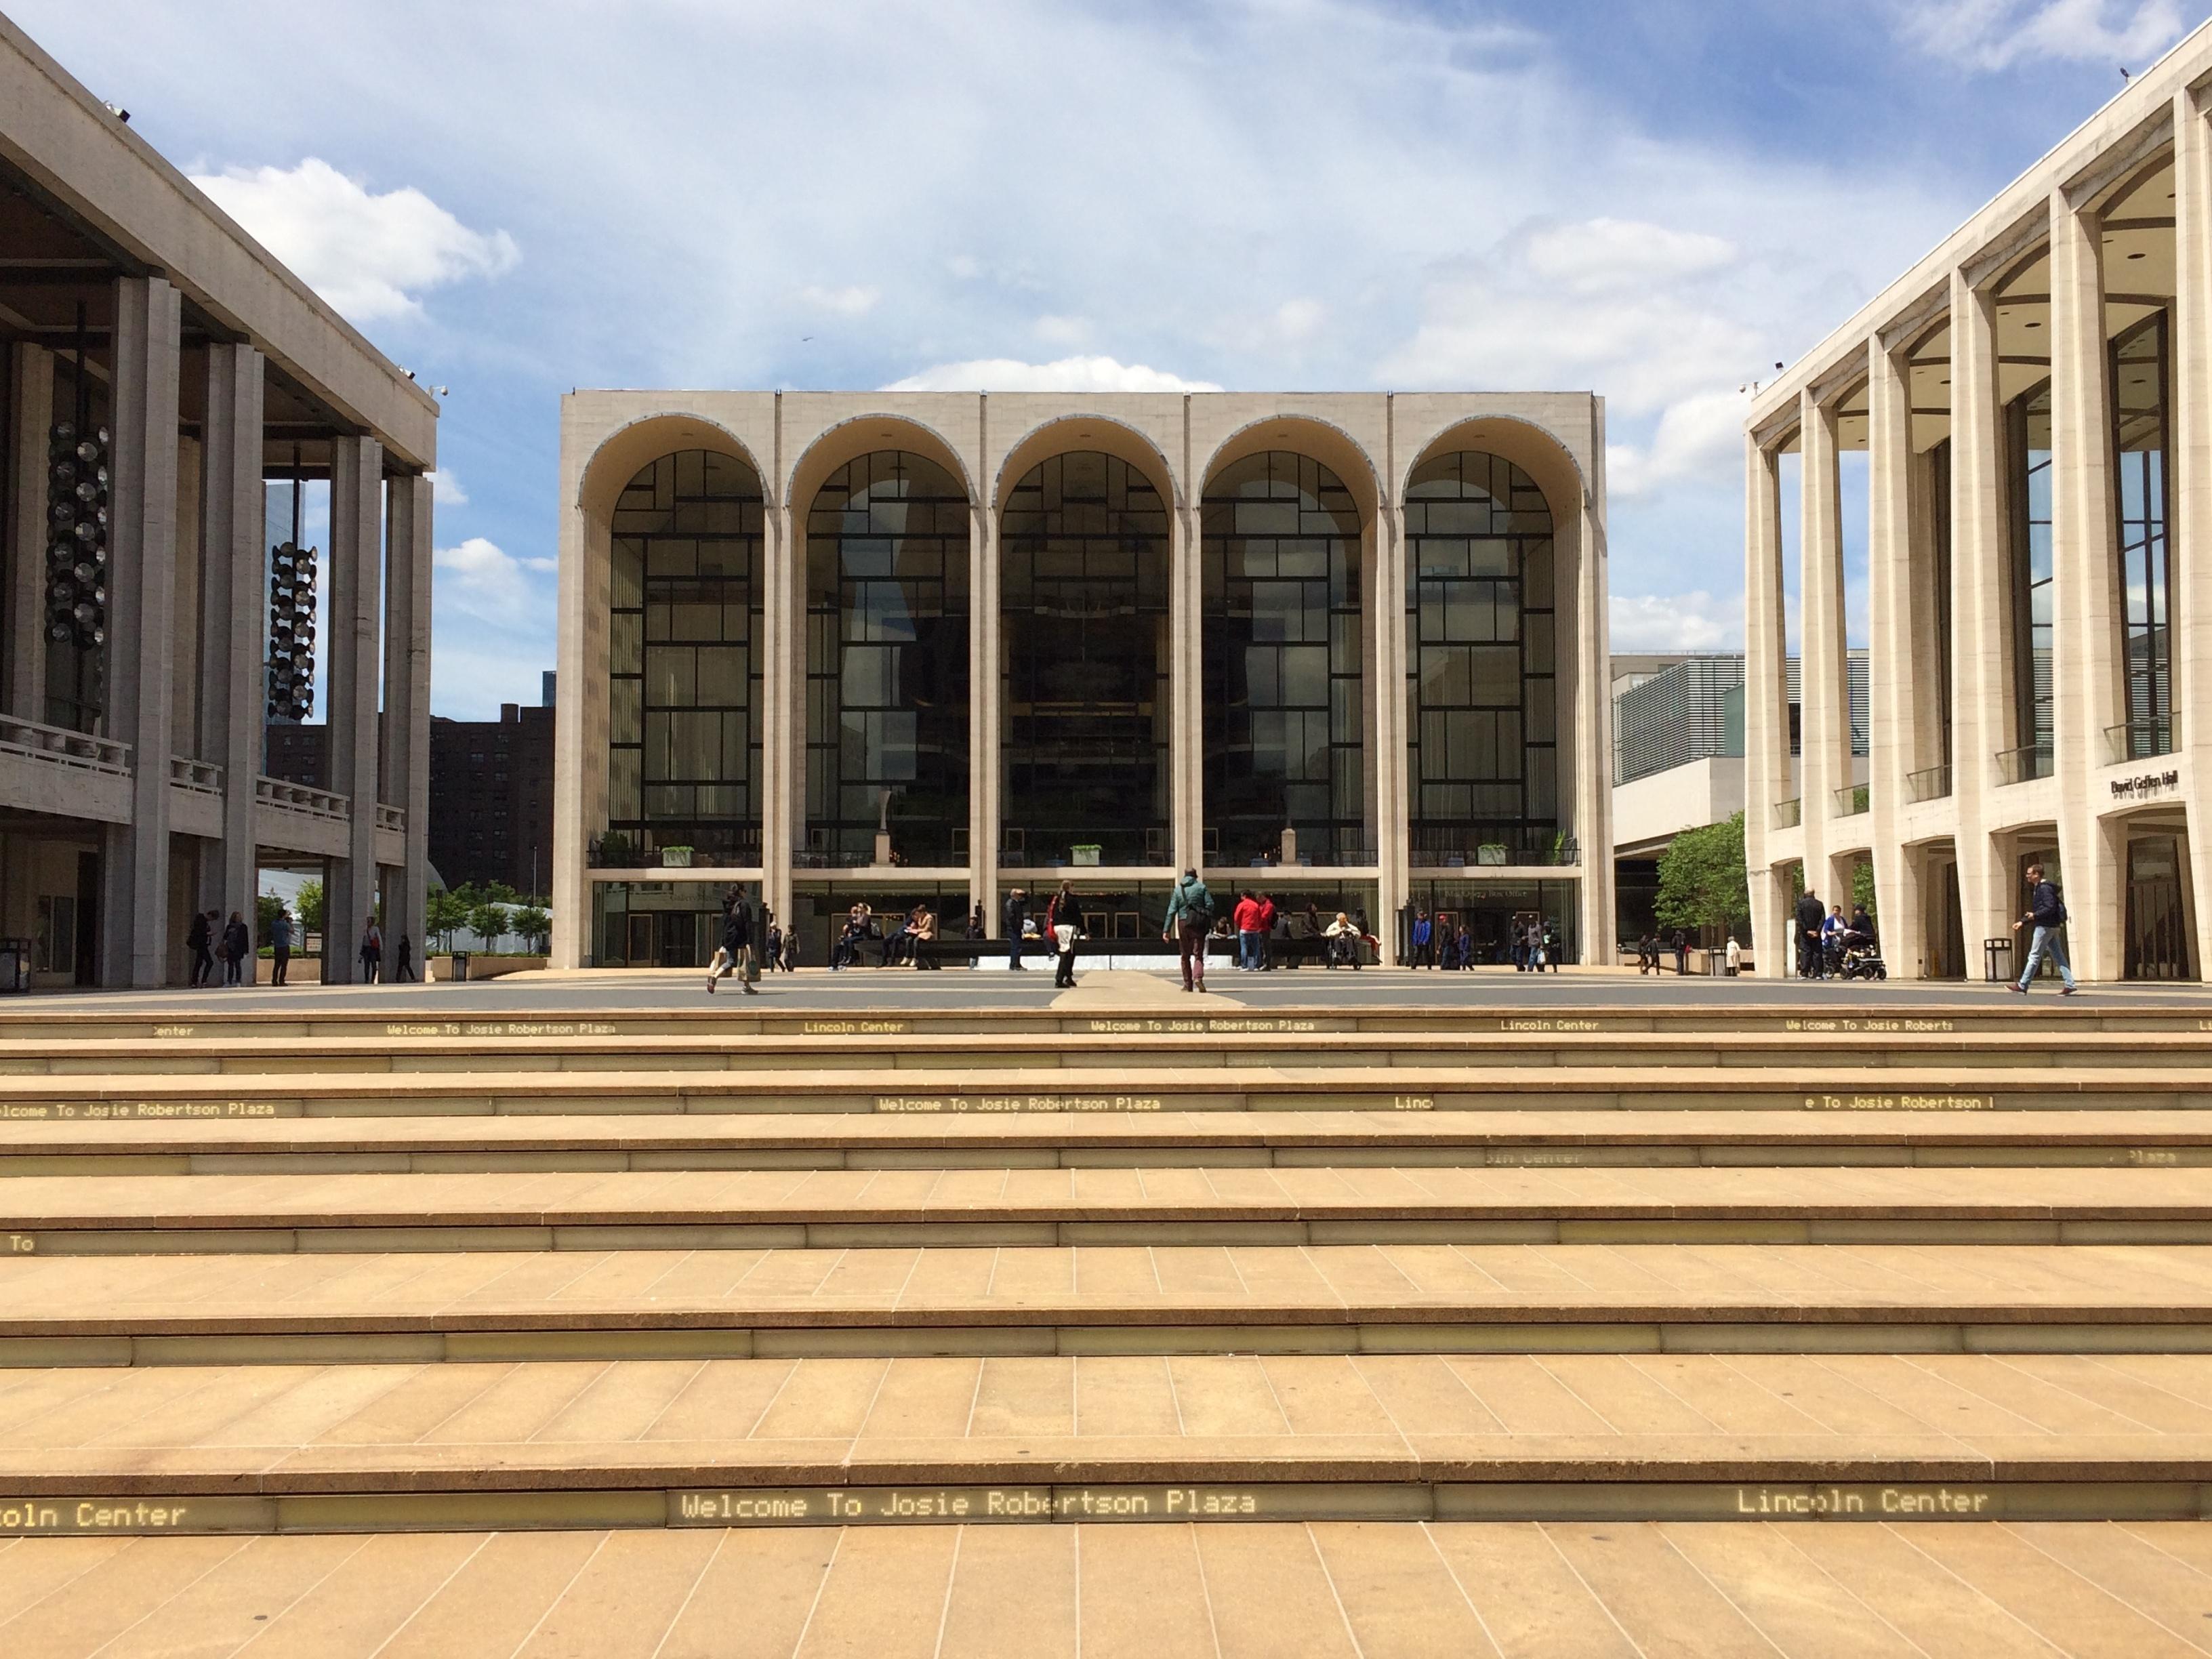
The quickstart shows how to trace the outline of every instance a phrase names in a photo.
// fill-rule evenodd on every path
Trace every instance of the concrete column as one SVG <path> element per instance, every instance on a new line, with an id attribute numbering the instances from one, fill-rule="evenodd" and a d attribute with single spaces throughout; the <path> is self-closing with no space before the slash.
<path id="1" fill-rule="evenodd" d="M 1786 659 L 1776 454 L 1763 448 L 1755 436 L 1746 436 L 1747 529 L 1746 609 L 1746 852 L 1754 945 L 1762 977 L 1788 977 L 1792 957 L 1787 884 L 1773 879 L 1771 845 L 1776 806 L 1790 793 Z"/>
<path id="2" fill-rule="evenodd" d="M 1802 468 L 1800 562 L 1801 627 L 1801 769 L 1805 881 L 1828 905 L 1847 900 L 1837 893 L 1827 853 L 1832 842 L 1828 822 L 1837 812 L 1833 793 L 1850 781 L 1851 765 L 1843 581 L 1836 410 L 1832 404 L 1823 405 L 1808 389 L 1800 394 Z"/>
<path id="3" fill-rule="evenodd" d="M 377 750 L 381 511 L 381 447 L 373 436 L 337 437 L 332 444 L 331 575 L 322 635 L 327 647 L 331 788 L 349 794 L 352 806 L 346 859 L 331 862 L 327 898 L 322 979 L 326 983 L 344 983 L 355 977 L 363 920 L 375 902 L 374 826 L 379 778 Z M 387 957 L 396 953 L 395 934 L 387 942 Z"/>
<path id="4" fill-rule="evenodd" d="M 1370 919 L 1377 936 L 1386 941 L 1386 961 L 1395 948 L 1397 915 L 1407 902 L 1410 883 L 1409 763 L 1405 720 L 1406 671 L 1404 606 L 1407 577 L 1401 501 L 1385 500 L 1377 513 L 1376 569 L 1367 592 L 1375 667 L 1370 694 L 1372 708 L 1368 724 L 1375 750 L 1373 769 L 1376 782 L 1374 836 L 1378 868 L 1377 914 Z M 1394 476 L 1384 485 L 1395 492 L 1399 483 Z"/>
<path id="5" fill-rule="evenodd" d="M 763 772 L 760 803 L 763 899 L 780 922 L 788 924 L 793 914 L 792 855 L 794 838 L 793 811 L 796 764 L 803 759 L 803 748 L 795 752 L 788 738 L 799 720 L 804 674 L 794 674 L 794 647 L 803 641 L 804 616 L 793 609 L 793 587 L 804 573 L 796 570 L 787 514 L 773 502 L 763 510 Z"/>
<path id="6" fill-rule="evenodd" d="M 432 636 L 433 485 L 420 474 L 392 479 L 387 495 L 387 565 L 383 641 L 384 714 L 380 726 L 380 801 L 402 809 L 405 819 L 404 861 L 388 884 L 384 922 L 388 960 L 396 961 L 399 940 L 409 939 L 418 973 L 428 951 L 426 937 Z"/>
<path id="7" fill-rule="evenodd" d="M 989 485 L 979 465 L 975 487 L 978 499 L 971 501 L 970 552 L 970 765 L 969 859 L 971 903 L 981 902 L 993 927 L 998 926 L 1001 806 L 1002 638 L 998 520 L 987 495 Z"/>
<path id="8" fill-rule="evenodd" d="M 2201 978 L 2212 975 L 2212 538 L 2200 528 L 2212 523 L 2212 128 L 2195 94 L 2184 90 L 2174 102 L 2177 287 L 2172 336 L 2174 559 L 2175 701 L 2179 746 L 2188 757 L 2189 883 L 2194 901 L 2194 969 Z"/>
<path id="9" fill-rule="evenodd" d="M 1185 510 L 1176 517 L 1177 530 L 1171 551 L 1170 636 L 1174 651 L 1170 678 L 1172 700 L 1173 861 L 1176 871 L 1204 864 L 1203 719 L 1201 524 L 1198 497 L 1200 482 L 1193 478 Z"/>
<path id="10" fill-rule="evenodd" d="M 1611 963 L 1615 939 L 1615 888 L 1611 798 L 1613 742 L 1609 650 L 1609 564 L 1606 526 L 1598 505 L 1603 501 L 1604 431 L 1601 401 L 1593 445 L 1599 474 L 1583 500 L 1578 541 L 1577 587 L 1581 597 L 1575 638 L 1571 700 L 1563 700 L 1556 713 L 1562 748 L 1575 754 L 1572 831 L 1580 845 L 1582 960 L 1585 963 Z M 1559 641 L 1554 649 L 1564 657 L 1569 642 Z"/>
<path id="11" fill-rule="evenodd" d="M 2069 911 L 2074 921 L 2068 939 L 2076 972 L 2091 980 L 2116 980 L 2122 973 L 2125 893 L 2124 849 L 2114 836 L 2100 831 L 2093 791 L 2106 762 L 2105 731 L 2122 720 L 2116 508 L 2100 215 L 2075 210 L 2061 191 L 2052 196 L 2050 264 L 2052 368 L 2052 494 L 2055 617 L 2054 768 L 2059 800 L 2058 836 Z"/>
<path id="12" fill-rule="evenodd" d="M 1999 775 L 1995 755 L 2014 744 L 2007 572 L 2011 556 L 2007 534 L 2004 431 L 1992 297 L 1955 270 L 1951 280 L 1952 352 L 1952 613 L 1954 692 L 1954 789 L 1961 919 L 1969 976 L 1978 975 L 1983 939 L 2008 935 L 2014 907 L 2010 878 L 1989 834 Z"/>
<path id="13" fill-rule="evenodd" d="M 180 295 L 161 277 L 118 279 L 115 286 L 116 325 L 112 343 L 110 568 L 105 705 L 106 733 L 131 745 L 132 822 L 109 829 L 104 836 L 99 978 L 103 986 L 155 987 L 167 978 L 167 918 L 170 894 L 168 812 L 172 685 L 168 661 L 173 628 L 180 313 Z"/>
<path id="14" fill-rule="evenodd" d="M 1 690 L 7 712 L 19 718 L 43 721 L 46 715 L 45 611 L 50 429 L 53 420 L 53 353 L 36 345 L 19 341 L 10 349 L 12 451 L 9 459 L 12 510 L 5 532 L 6 611 L 8 631 L 8 677 Z"/>
<path id="15" fill-rule="evenodd" d="M 215 343 L 208 348 L 201 507 L 200 719 L 197 753 L 224 766 L 223 829 L 208 884 L 215 890 L 206 902 L 255 924 L 258 863 L 255 818 L 257 780 L 263 770 L 267 617 L 263 453 L 265 368 L 261 355 L 248 344 Z M 258 977 L 258 957 L 249 955 L 244 966 L 249 984 Z"/>
<path id="16" fill-rule="evenodd" d="M 1917 862 L 1905 850 L 1899 829 L 1906 800 L 1905 776 L 1917 751 L 1918 715 L 1911 690 L 1917 663 L 1913 653 L 1913 450 L 1908 370 L 1903 353 L 1886 350 L 1878 337 L 1869 341 L 1869 586 L 1870 607 L 1869 782 L 1873 853 L 1880 927 L 1888 962 L 1899 976 L 1915 975 L 1925 955 L 1925 927 L 1918 897 Z"/>

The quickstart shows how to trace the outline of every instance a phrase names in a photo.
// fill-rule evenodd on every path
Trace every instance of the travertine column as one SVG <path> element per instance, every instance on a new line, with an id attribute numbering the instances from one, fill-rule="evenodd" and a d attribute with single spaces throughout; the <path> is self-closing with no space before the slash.
<path id="1" fill-rule="evenodd" d="M 1174 653 L 1170 669 L 1173 798 L 1173 860 L 1176 869 L 1201 866 L 1204 860 L 1202 623 L 1200 482 L 1192 478 L 1184 510 L 1176 516 L 1176 532 L 1171 550 L 1170 634 Z"/>
<path id="2" fill-rule="evenodd" d="M 226 788 L 213 902 L 226 915 L 237 910 L 255 930 L 258 862 L 255 817 L 257 781 L 262 771 L 265 708 L 266 602 L 263 453 L 264 365 L 261 355 L 249 344 L 215 343 L 208 347 L 201 503 L 200 719 L 197 755 L 222 763 Z M 249 955 L 243 967 L 249 984 L 258 977 L 258 957 Z"/>
<path id="3" fill-rule="evenodd" d="M 1952 350 L 1952 617 L 1954 682 L 1954 788 L 1961 921 L 1969 978 L 1979 975 L 1983 940 L 2008 935 L 2012 908 L 2009 877 L 2002 868 L 1988 827 L 1999 775 L 1994 756 L 2012 743 L 2006 572 L 2010 556 L 2004 519 L 2004 437 L 1992 298 L 1955 270 L 1951 280 Z"/>
<path id="4" fill-rule="evenodd" d="M 1610 604 L 1606 525 L 1597 506 L 1602 500 L 1602 421 L 1595 435 L 1598 477 L 1582 504 L 1577 550 L 1578 603 L 1570 698 L 1561 700 L 1555 714 L 1561 749 L 1574 753 L 1572 823 L 1579 845 L 1581 960 L 1586 963 L 1611 962 L 1615 938 L 1611 785 L 1613 760 L 1613 715 L 1607 617 Z M 1556 641 L 1555 653 L 1567 648 L 1569 641 Z"/>
<path id="5" fill-rule="evenodd" d="M 2068 939 L 2077 974 L 2096 981 L 2120 977 L 2125 898 L 2124 847 L 2100 826 L 2094 792 L 2106 761 L 2105 731 L 2121 719 L 2116 512 L 2100 216 L 2072 209 L 2061 191 L 2051 198 L 2051 255 L 2052 381 L 2052 494 L 2055 616 L 2054 768 L 2059 800 L 2058 834 L 2068 907 L 2074 921 Z"/>
<path id="6" fill-rule="evenodd" d="M 608 654 L 611 518 L 592 518 L 580 497 L 561 502 L 557 569 L 556 694 L 551 958 L 553 967 L 571 968 L 592 964 L 602 945 L 593 929 L 586 843 L 605 826 L 607 807 Z M 586 458 L 572 448 L 568 426 L 564 421 L 560 472 L 564 489 L 583 488 Z"/>
<path id="7" fill-rule="evenodd" d="M 978 467 L 977 499 L 971 501 L 970 705 L 969 879 L 973 902 L 984 902 L 991 927 L 998 927 L 1000 838 L 1002 683 L 1002 638 L 997 514 L 985 495 L 988 486 Z"/>
<path id="8" fill-rule="evenodd" d="M 395 477 L 387 487 L 386 589 L 384 612 L 384 714 L 380 726 L 380 800 L 404 812 L 404 861 L 386 896 L 384 921 L 388 961 L 395 961 L 400 939 L 410 940 L 417 972 L 428 952 L 426 935 L 432 638 L 433 485 L 426 476 Z"/>
<path id="9" fill-rule="evenodd" d="M 1869 585 L 1871 631 L 1869 643 L 1869 791 L 1878 921 L 1888 963 L 1901 975 L 1915 975 L 1925 957 L 1925 930 L 1916 860 L 1906 853 L 1900 831 L 1906 799 L 1906 776 L 1917 750 L 1917 715 L 1912 692 L 1915 674 L 1933 665 L 1916 664 L 1912 652 L 1913 477 L 1915 467 L 1908 370 L 1903 349 L 1893 353 L 1876 336 L 1869 345 Z"/>
<path id="10" fill-rule="evenodd" d="M 11 346 L 12 454 L 9 459 L 12 509 L 5 531 L 6 612 L 9 634 L 9 674 L 3 688 L 5 709 L 19 718 L 44 721 L 46 714 L 45 629 L 50 428 L 53 419 L 53 354 L 26 341 Z"/>
<path id="11" fill-rule="evenodd" d="M 1774 878 L 1769 849 L 1778 804 L 1789 797 L 1790 787 L 1785 644 L 1776 454 L 1765 449 L 1754 435 L 1746 439 L 1746 845 L 1750 904 L 1758 970 L 1764 978 L 1787 978 L 1790 973 L 1793 957 L 1787 885 Z"/>
<path id="12" fill-rule="evenodd" d="M 1838 812 L 1833 793 L 1850 782 L 1851 763 L 1844 622 L 1836 410 L 1808 390 L 1800 393 L 1801 441 L 1801 781 L 1805 882 L 1827 904 L 1847 902 L 1848 895 L 1836 893 L 1827 855 L 1832 839 L 1827 821 Z"/>
<path id="13" fill-rule="evenodd" d="M 1376 749 L 1375 845 L 1378 868 L 1377 914 L 1370 919 L 1377 937 L 1386 941 L 1386 962 L 1395 950 L 1398 915 L 1409 900 L 1409 763 L 1405 726 L 1406 671 L 1404 606 L 1407 577 L 1401 501 L 1385 500 L 1377 512 L 1376 571 L 1365 599 L 1370 610 L 1375 666 L 1370 729 Z M 1395 491 L 1399 481 L 1386 478 L 1385 488 Z"/>
<path id="14" fill-rule="evenodd" d="M 325 983 L 345 982 L 356 976 L 363 919 L 376 901 L 374 831 L 379 776 L 377 750 L 381 511 L 381 446 L 374 437 L 348 435 L 332 441 L 330 580 L 322 637 L 327 650 L 327 715 L 331 758 L 330 787 L 351 797 L 347 858 L 331 861 L 326 897 L 322 974 Z M 396 935 L 387 936 L 386 959 L 396 956 Z"/>
<path id="15" fill-rule="evenodd" d="M 2202 978 L 2212 975 L 2212 538 L 2203 527 L 2212 524 L 2212 128 L 2195 94 L 2185 90 L 2174 100 L 2177 292 L 2173 316 L 2172 380 L 2174 505 L 2172 619 L 2178 747 L 2189 757 L 2188 853 L 2195 923 L 2193 970 Z"/>
<path id="16" fill-rule="evenodd" d="M 106 657 L 106 734 L 131 744 L 133 822 L 107 830 L 103 853 L 100 983 L 110 986 L 159 987 L 167 978 L 169 891 L 168 806 L 172 690 L 168 659 L 173 629 L 180 314 L 180 295 L 161 277 L 132 278 L 116 282 L 111 392 L 110 599 Z"/>
<path id="17" fill-rule="evenodd" d="M 769 502 L 763 509 L 763 641 L 762 793 L 760 802 L 763 900 L 781 924 L 789 927 L 793 917 L 792 857 L 794 843 L 793 803 L 797 766 L 803 763 L 804 747 L 794 748 L 790 737 L 799 719 L 804 676 L 794 672 L 794 651 L 804 633 L 804 613 L 793 605 L 794 588 L 799 581 L 787 513 L 779 502 Z"/>

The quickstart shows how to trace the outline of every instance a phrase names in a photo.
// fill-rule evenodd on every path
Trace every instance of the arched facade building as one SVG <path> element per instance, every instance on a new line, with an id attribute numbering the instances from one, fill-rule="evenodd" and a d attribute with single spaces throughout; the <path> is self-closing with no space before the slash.
<path id="1" fill-rule="evenodd" d="M 1197 865 L 1218 888 L 1265 887 L 1283 904 L 1364 910 L 1385 942 L 1415 905 L 1464 919 L 1479 944 L 1500 944 L 1512 916 L 1541 914 L 1583 960 L 1611 943 L 1602 401 L 1585 394 L 1018 394 L 579 392 L 563 402 L 554 957 L 558 965 L 688 965 L 708 953 L 717 897 L 732 882 L 755 886 L 819 964 L 834 923 L 856 899 L 886 911 L 931 902 L 952 934 L 976 905 L 995 938 L 1005 893 L 1077 880 L 1097 934 L 1153 938 L 1176 872 Z"/>

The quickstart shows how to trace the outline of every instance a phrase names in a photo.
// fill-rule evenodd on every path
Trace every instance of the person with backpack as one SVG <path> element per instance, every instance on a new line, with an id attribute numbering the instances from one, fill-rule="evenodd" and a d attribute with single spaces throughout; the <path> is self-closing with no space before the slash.
<path id="1" fill-rule="evenodd" d="M 2063 979 L 2062 995 L 2075 994 L 2077 988 L 2061 933 L 2069 917 L 2058 885 L 2046 879 L 2041 865 L 2031 865 L 2024 876 L 2030 894 L 2026 914 L 2012 926 L 2016 935 L 2024 926 L 2033 927 L 2030 949 L 2022 976 L 2010 988 L 2017 994 L 2027 994 L 2046 953 L 2057 965 Z"/>
<path id="2" fill-rule="evenodd" d="M 1213 900 L 1194 868 L 1187 868 L 1170 895 L 1162 939 L 1177 942 L 1183 991 L 1204 993 L 1205 952 L 1213 921 Z"/>
<path id="3" fill-rule="evenodd" d="M 191 985 L 197 988 L 207 984 L 212 976 L 214 963 L 211 950 L 211 929 L 208 913 L 195 911 L 186 935 L 185 943 L 191 959 L 189 979 Z"/>
<path id="4" fill-rule="evenodd" d="M 250 932 L 240 912 L 234 910 L 222 933 L 222 953 L 225 972 L 225 987 L 241 985 L 243 963 L 252 950 Z"/>
<path id="5" fill-rule="evenodd" d="M 373 912 L 364 919 L 362 933 L 358 951 L 363 976 L 362 982 L 373 984 L 380 981 L 383 944 L 381 932 L 374 915 Z"/>
<path id="6" fill-rule="evenodd" d="M 279 902 L 270 927 L 270 939 L 272 949 L 272 986 L 285 986 L 295 934 L 295 925 L 289 913 Z"/>

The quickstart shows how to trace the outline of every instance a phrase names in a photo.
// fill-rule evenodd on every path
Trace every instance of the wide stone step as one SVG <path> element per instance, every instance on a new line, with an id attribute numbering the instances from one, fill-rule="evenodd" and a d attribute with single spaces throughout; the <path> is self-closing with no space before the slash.
<path id="1" fill-rule="evenodd" d="M 2200 1167 L 2212 1163 L 2212 1116 L 2191 1111 L 1905 1112 L 1652 1110 L 1492 1111 L 964 1115 L 763 1114 L 684 1119 L 544 1115 L 282 1118 L 71 1116 L 0 1122 L 0 1176 L 695 1170 L 1404 1166 L 1576 1167 L 1669 1165 Z"/>
<path id="2" fill-rule="evenodd" d="M 816 1033 L 800 1030 L 608 1035 L 476 1033 L 463 1025 L 427 1035 L 408 1025 L 304 1038 L 213 1025 L 186 1037 L 81 1036 L 20 1039 L 0 1020 L 0 1075 L 368 1073 L 495 1070 L 520 1061 L 527 1070 L 775 1071 L 817 1067 L 902 1070 L 1361 1066 L 1522 1067 L 1634 1066 L 1789 1066 L 1821 1073 L 1965 1063 L 1990 1069 L 2212 1065 L 2212 1030 L 2127 1031 L 2078 1029 L 1808 1032 L 1780 1020 L 1763 1030 L 1721 1032 L 1607 1029 L 1562 1036 L 1504 1028 L 1494 1018 L 1471 1030 L 1464 1018 L 1406 1031 L 1202 1030 L 1125 1032 L 1106 1020 L 1088 1030 Z"/>
<path id="3" fill-rule="evenodd" d="M 1357 1167 L 554 1172 L 488 1174 L 27 1176 L 8 1184 L 6 1252 L 33 1254 L 395 1249 L 860 1249 L 937 1243 L 994 1246 L 1702 1242 L 1708 1243 L 2212 1243 L 2212 1185 L 2190 1169 L 1543 1169 Z"/>
<path id="4" fill-rule="evenodd" d="M 2212 1479 L 2212 1356 L 1246 1356 L 751 1360 L 508 1364 L 195 1367 L 114 1374 L 0 1371 L 0 1534 L 59 1531 L 59 1508 L 109 1507 L 108 1530 L 260 1532 L 980 1521 L 1735 1519 L 2203 1519 Z"/>
<path id="5" fill-rule="evenodd" d="M 2212 1352 L 2212 1248 L 2183 1246 L 1763 1246 L 1682 1244 L 807 1249 L 12 1258 L 0 1261 L 0 1364 L 78 1366 L 507 1359 L 1118 1353 L 1939 1352 Z"/>
<path id="6" fill-rule="evenodd" d="M 524 1659 L 702 1659 L 711 1654 L 1024 1655 L 1042 1659 L 1188 1659 L 1226 1654 L 1349 1659 L 1445 1656 L 1629 1659 L 1660 1655 L 1842 1659 L 1877 1654 L 2179 1659 L 2202 1652 L 2212 1524 L 2143 1522 L 1899 1528 L 1789 1523 L 1198 1522 L 1187 1527 L 823 1526 L 811 1529 L 556 1531 L 210 1539 L 106 1536 L 22 1540 L 9 1550 L 0 1607 L 0 1637 L 15 1653 L 82 1659 L 97 1653 L 379 1655 L 386 1659 L 491 1653 Z"/>
<path id="7" fill-rule="evenodd" d="M 1737 1109 L 1835 1112 L 2203 1109 L 2212 1105 L 2212 1066 L 1978 1068 L 1968 1066 L 1898 1069 L 1872 1079 L 1793 1068 L 1588 1066 L 1475 1068 L 1316 1065 L 1299 1067 L 1138 1068 L 1102 1073 L 806 1068 L 773 1072 L 630 1070 L 586 1073 L 498 1066 L 471 1073 L 35 1076 L 0 1078 L 0 1121 L 210 1119 L 328 1115 L 810 1112 L 935 1115 L 1212 1111 Z"/>

